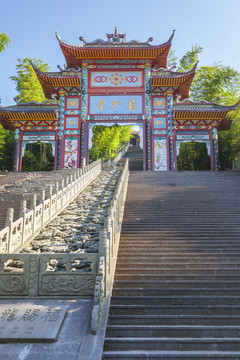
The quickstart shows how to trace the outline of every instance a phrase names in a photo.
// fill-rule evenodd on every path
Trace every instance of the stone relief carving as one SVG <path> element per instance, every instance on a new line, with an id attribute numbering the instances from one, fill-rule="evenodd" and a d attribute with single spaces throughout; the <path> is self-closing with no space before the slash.
<path id="1" fill-rule="evenodd" d="M 75 274 L 71 275 L 60 274 L 56 275 L 43 275 L 41 279 L 40 293 L 45 294 L 57 294 L 66 295 L 70 293 L 74 293 L 74 294 L 78 293 L 82 295 L 93 295 L 94 288 L 95 276 L 88 274 L 80 274 L 82 275 Z"/>
<path id="2" fill-rule="evenodd" d="M 24 291 L 26 287 L 25 281 L 25 277 L 21 275 L 14 275 L 6 274 L 2 275 L 1 273 L 0 278 L 0 295 L 13 294 L 20 295 L 18 294 L 25 293 Z"/>

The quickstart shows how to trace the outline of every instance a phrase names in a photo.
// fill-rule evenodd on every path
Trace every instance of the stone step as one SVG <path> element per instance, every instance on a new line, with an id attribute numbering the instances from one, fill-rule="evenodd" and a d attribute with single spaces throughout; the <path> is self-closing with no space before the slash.
<path id="1" fill-rule="evenodd" d="M 195 239 L 186 241 L 186 239 L 180 239 L 175 237 L 168 239 L 159 238 L 157 235 L 155 239 L 152 236 L 151 239 L 146 239 L 146 237 L 141 237 L 141 235 L 137 236 L 135 235 L 132 237 L 128 236 L 124 239 L 121 239 L 121 245 L 126 243 L 131 244 L 136 246 L 138 244 L 146 244 L 157 243 L 162 246 L 170 245 L 170 246 L 174 245 L 174 246 L 178 245 L 180 246 L 185 245 L 183 246 L 190 245 L 209 245 L 209 240 L 203 239 Z M 223 240 L 215 239 L 211 240 L 211 244 L 213 245 L 217 244 L 222 245 L 230 244 L 228 245 L 239 245 L 240 241 L 240 238 L 236 238 L 236 239 L 227 240 Z"/>
<path id="2" fill-rule="evenodd" d="M 150 281 L 142 280 L 114 280 L 114 287 L 119 288 L 157 288 L 184 288 L 199 289 L 203 288 L 220 289 L 226 289 L 231 288 L 240 289 L 240 281 L 223 281 L 225 282 L 214 280 L 216 281 L 187 281 L 186 279 L 183 281 L 176 281 L 168 280 L 170 281 L 148 280 Z"/>
<path id="3" fill-rule="evenodd" d="M 213 274 L 204 274 L 204 275 L 200 273 L 190 274 L 189 273 L 185 274 L 165 274 L 163 275 L 158 273 L 154 273 L 154 274 L 150 272 L 149 274 L 141 273 L 138 272 L 137 274 L 131 274 L 127 273 L 115 274 L 115 280 L 132 280 L 153 281 L 157 280 L 164 281 L 182 281 L 187 280 L 194 281 L 216 281 L 221 281 L 225 284 L 225 281 L 234 281 L 239 280 L 239 275 L 237 274 L 219 274 L 221 273 Z"/>
<path id="4" fill-rule="evenodd" d="M 181 262 L 171 263 L 163 261 L 157 261 L 157 262 L 150 259 L 148 260 L 150 261 L 144 262 L 139 260 L 138 263 L 136 259 L 136 261 L 131 261 L 131 263 L 126 264 L 125 260 L 122 263 L 118 262 L 117 267 L 117 269 L 121 269 L 126 267 L 126 266 L 135 268 L 152 267 L 159 269 L 184 268 L 193 269 L 191 268 L 198 269 L 206 268 L 211 269 L 219 269 L 217 268 L 226 269 L 236 269 L 240 268 L 240 260 L 239 258 L 239 262 L 229 262 L 225 261 L 219 262 L 210 262 L 200 261 L 196 263 L 192 262 Z"/>
<path id="5" fill-rule="evenodd" d="M 192 315 L 197 316 L 197 315 L 204 316 L 230 316 L 230 317 L 234 316 L 238 317 L 240 313 L 240 305 L 186 305 L 150 305 L 147 306 L 143 305 L 116 305 L 110 304 L 109 315 L 152 315 L 156 316 L 160 315 L 163 316 L 167 315 L 186 316 Z"/>
<path id="6" fill-rule="evenodd" d="M 213 296 L 239 296 L 240 294 L 239 287 L 235 288 L 227 288 L 229 289 L 222 288 L 218 289 L 212 288 L 205 288 L 198 289 L 186 288 L 173 288 L 172 286 L 169 288 L 143 288 L 145 287 L 139 288 L 118 288 L 114 287 L 112 294 L 114 296 L 137 296 L 142 297 L 151 296 L 149 297 L 156 296 L 174 296 L 178 297 L 181 296 L 185 297 L 190 296 L 198 296 L 202 297 L 202 296 L 206 297 L 210 295 Z"/>
<path id="7" fill-rule="evenodd" d="M 169 269 L 162 267 L 157 268 L 153 266 L 154 267 L 147 267 L 149 268 L 144 267 L 140 268 L 129 267 L 119 268 L 116 269 L 116 274 L 145 274 L 149 273 L 154 274 L 167 274 L 171 275 L 178 274 L 190 274 L 188 273 L 202 275 L 202 274 L 206 275 L 207 274 L 231 274 L 235 275 L 240 274 L 240 269 L 228 268 L 215 268 L 211 269 L 206 267 L 198 268 L 185 269 L 183 268 L 175 268 Z"/>
<path id="8" fill-rule="evenodd" d="M 180 235 L 180 234 L 184 235 L 188 235 L 193 233 L 197 235 L 199 235 L 203 234 L 203 231 L 201 232 L 200 228 L 194 227 L 196 228 L 190 227 L 188 228 L 187 226 L 179 228 L 173 224 L 172 227 L 164 227 L 163 223 L 162 227 L 158 225 L 155 226 L 147 224 L 143 224 L 142 226 L 139 224 L 134 225 L 136 226 L 124 225 L 122 227 L 122 233 L 124 237 L 129 234 L 131 235 L 132 234 L 140 232 L 140 234 L 143 229 L 145 233 L 147 230 L 149 233 L 149 235 L 153 235 L 157 233 L 161 234 L 165 234 Z M 202 229 L 208 234 L 214 234 L 216 233 L 221 236 L 227 235 L 229 233 L 233 234 L 237 234 L 239 231 L 239 227 L 229 228 L 229 230 L 227 233 L 226 228 L 222 229 L 217 226 L 210 225 L 207 227 Z"/>
<path id="9" fill-rule="evenodd" d="M 227 315 L 180 315 L 118 315 L 109 315 L 108 320 L 108 325 L 189 325 L 193 326 L 197 325 L 210 326 L 221 326 L 219 325 L 228 326 L 239 326 L 240 322 L 240 310 L 238 315 L 231 316 Z"/>
<path id="10" fill-rule="evenodd" d="M 160 262 L 162 258 L 163 259 L 171 259 L 171 261 L 175 261 L 177 258 L 177 261 L 183 260 L 181 261 L 191 260 L 191 259 L 195 261 L 203 259 L 209 259 L 207 260 L 214 259 L 212 260 L 219 259 L 226 259 L 230 261 L 232 260 L 239 259 L 239 254 L 235 252 L 226 252 L 218 254 L 205 253 L 201 252 L 191 252 L 191 257 L 189 257 L 189 253 L 173 253 L 165 252 L 164 249 L 161 251 L 156 251 L 148 253 L 146 248 L 146 252 L 138 252 L 137 249 L 134 253 L 132 249 L 132 252 L 131 259 L 139 258 L 140 259 L 145 258 L 149 259 L 149 257 L 153 258 L 154 259 L 159 259 Z M 120 256 L 119 257 L 119 261 L 123 260 L 128 257 L 129 259 L 129 254 L 131 254 L 131 252 L 127 252 L 127 250 L 123 250 L 119 249 L 118 255 L 122 255 Z"/>
<path id="11" fill-rule="evenodd" d="M 106 337 L 142 337 L 146 338 L 148 337 L 152 338 L 157 337 L 182 337 L 180 338 L 191 337 L 196 338 L 203 337 L 203 338 L 210 337 L 236 337 L 240 338 L 240 326 L 196 326 L 198 325 L 191 326 L 177 325 L 179 326 L 171 325 L 168 326 L 162 325 L 108 325 L 106 331 Z"/>
<path id="12" fill-rule="evenodd" d="M 190 351 L 181 351 L 183 352 L 175 351 L 143 351 L 137 350 L 135 351 L 109 351 L 103 352 L 103 359 L 121 360 L 144 359 L 150 360 L 153 359 L 162 359 L 167 360 L 165 359 L 183 360 L 181 359 L 188 360 L 202 360 L 211 359 L 218 360 L 222 359 L 227 360 L 239 360 L 239 352 L 229 351 L 197 351 L 198 352 Z"/>
<path id="13" fill-rule="evenodd" d="M 104 348 L 104 352 L 109 350 L 114 351 L 129 351 L 130 354 L 133 350 L 157 351 L 180 351 L 178 352 L 194 351 L 224 351 L 224 352 L 229 351 L 233 352 L 240 351 L 240 345 L 239 338 L 233 338 L 215 337 L 197 338 L 191 337 L 187 338 L 177 337 L 166 337 L 161 338 L 157 337 L 153 338 L 131 337 L 124 337 L 120 338 L 116 337 L 107 337 L 105 343 Z"/>
<path id="14" fill-rule="evenodd" d="M 199 305 L 235 305 L 240 304 L 240 296 L 140 296 L 142 297 L 136 296 L 112 296 L 111 300 L 111 304 L 116 305 L 143 305 L 147 306 L 152 305 L 194 305 L 192 304 Z"/>

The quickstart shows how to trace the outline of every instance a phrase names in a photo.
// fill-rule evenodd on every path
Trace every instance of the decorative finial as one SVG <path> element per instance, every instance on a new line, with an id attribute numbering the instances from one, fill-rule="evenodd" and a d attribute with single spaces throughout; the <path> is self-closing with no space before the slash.
<path id="1" fill-rule="evenodd" d="M 31 65 L 33 68 L 33 69 L 38 70 L 37 67 L 31 59 L 29 61 Z"/>
<path id="2" fill-rule="evenodd" d="M 195 64 L 192 69 L 192 70 L 196 70 L 197 66 L 199 62 L 198 59 Z"/>
<path id="3" fill-rule="evenodd" d="M 118 35 L 118 27 L 116 25 L 115 30 L 114 36 L 117 37 L 118 37 L 119 33 Z"/>
<path id="4" fill-rule="evenodd" d="M 148 44 L 153 41 L 153 37 L 150 37 L 146 43 L 147 44 Z"/>
<path id="5" fill-rule="evenodd" d="M 174 29 L 172 34 L 169 39 L 170 43 L 171 42 L 174 36 L 176 30 Z"/>
<path id="6" fill-rule="evenodd" d="M 55 29 L 55 34 L 59 42 L 62 42 L 62 40 L 59 35 L 57 31 Z"/>
<path id="7" fill-rule="evenodd" d="M 87 43 L 87 42 L 81 35 L 79 38 L 80 41 L 84 42 L 85 46 Z"/>

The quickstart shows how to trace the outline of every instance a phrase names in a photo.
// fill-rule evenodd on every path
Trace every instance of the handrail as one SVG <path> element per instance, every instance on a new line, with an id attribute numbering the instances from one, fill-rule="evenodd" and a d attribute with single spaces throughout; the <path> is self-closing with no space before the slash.
<path id="1" fill-rule="evenodd" d="M 93 307 L 91 317 L 91 330 L 92 334 L 97 334 L 102 310 L 105 298 L 111 294 L 113 281 L 113 276 L 115 269 L 118 247 L 119 242 L 126 195 L 127 190 L 129 173 L 128 166 L 128 158 L 124 165 L 111 202 L 108 211 L 108 215 L 105 219 L 103 229 L 100 230 L 99 235 L 99 264 L 95 289 Z"/>

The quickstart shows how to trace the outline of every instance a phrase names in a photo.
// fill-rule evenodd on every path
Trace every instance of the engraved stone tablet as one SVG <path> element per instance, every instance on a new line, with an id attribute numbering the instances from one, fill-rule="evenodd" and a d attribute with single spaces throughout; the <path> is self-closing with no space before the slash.
<path id="1" fill-rule="evenodd" d="M 25 303 L 8 304 L 0 304 L 0 342 L 51 342 L 56 341 L 68 309 L 68 306 L 59 306 L 37 305 Z"/>

